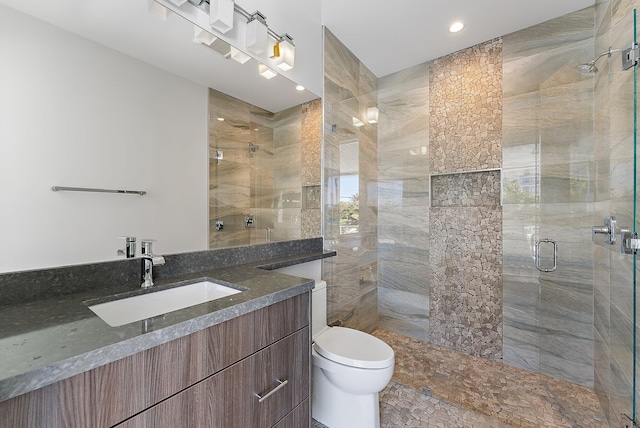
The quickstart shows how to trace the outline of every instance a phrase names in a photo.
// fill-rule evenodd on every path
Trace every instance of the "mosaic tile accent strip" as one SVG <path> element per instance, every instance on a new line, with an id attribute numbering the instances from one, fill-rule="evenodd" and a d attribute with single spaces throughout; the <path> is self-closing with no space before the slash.
<path id="1" fill-rule="evenodd" d="M 432 197 L 431 204 L 432 207 L 465 206 L 496 206 L 500 205 L 501 184 L 500 170 L 494 170 L 492 171 L 486 171 L 470 173 L 439 175 L 431 177 L 431 193 Z"/>
<path id="2" fill-rule="evenodd" d="M 381 426 L 388 427 L 551 427 L 587 427 L 600 428 L 609 426 L 594 391 L 588 388 L 493 361 L 468 355 L 378 328 L 373 334 L 390 345 L 395 350 L 395 370 L 392 381 L 380 394 Z"/>
<path id="3" fill-rule="evenodd" d="M 466 170 L 477 170 L 501 167 L 502 157 L 502 39 L 498 38 L 434 60 L 430 64 L 429 110 L 430 114 L 429 137 L 430 168 L 431 172 L 458 172 Z"/>
<path id="4" fill-rule="evenodd" d="M 502 298 L 502 207 L 431 207 L 430 212 L 430 282 L 431 292 L 429 304 L 430 308 L 430 338 L 433 343 L 471 354 L 495 360 L 502 360 L 503 329 Z"/>
<path id="5" fill-rule="evenodd" d="M 322 99 L 316 99 L 302 105 L 301 137 L 302 145 L 302 151 L 301 155 L 302 159 L 301 181 L 303 186 L 316 185 L 320 185 L 321 181 L 322 129 Z"/>

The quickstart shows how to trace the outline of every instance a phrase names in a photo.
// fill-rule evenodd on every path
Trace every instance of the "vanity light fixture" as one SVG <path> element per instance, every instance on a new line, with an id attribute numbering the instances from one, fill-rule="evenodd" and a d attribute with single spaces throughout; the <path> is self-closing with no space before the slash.
<path id="1" fill-rule="evenodd" d="M 223 121 L 226 120 L 222 117 L 218 117 L 217 120 L 219 121 Z"/>
<path id="2" fill-rule="evenodd" d="M 233 0 L 166 0 L 175 6 L 164 7 L 165 1 L 161 4 L 156 0 L 149 0 L 149 11 L 155 10 L 157 6 L 167 9 L 168 13 L 173 12 L 178 14 L 191 22 L 195 25 L 198 20 L 190 16 L 194 11 L 184 14 L 176 8 L 185 9 L 185 4 L 209 15 L 209 23 L 213 31 L 224 34 L 234 28 L 235 12 L 246 20 L 245 48 L 254 55 L 261 57 L 268 57 L 276 66 L 284 71 L 290 70 L 294 67 L 295 55 L 295 47 L 292 37 L 288 34 L 280 35 L 267 26 L 265 15 L 258 11 L 250 14 Z M 273 52 L 273 56 L 269 56 L 269 37 L 275 41 Z M 271 74 L 276 72 L 271 69 Z M 243 20 L 238 21 L 241 25 Z"/>
<path id="3" fill-rule="evenodd" d="M 357 118 L 356 117 L 352 117 L 352 121 L 353 125 L 359 128 L 360 127 L 364 126 L 364 123 Z"/>
<path id="4" fill-rule="evenodd" d="M 259 63 L 258 66 L 259 74 L 267 79 L 270 79 L 274 77 L 278 74 L 277 72 L 271 69 L 262 63 Z"/>
<path id="5" fill-rule="evenodd" d="M 294 67 L 295 53 L 295 46 L 293 43 L 293 38 L 285 33 L 276 44 L 274 47 L 274 54 L 276 66 L 282 70 L 285 71 L 292 69 Z"/>
<path id="6" fill-rule="evenodd" d="M 194 37 L 193 42 L 198 43 L 205 44 L 209 46 L 218 38 L 209 32 L 204 30 L 199 27 L 194 25 Z"/>
<path id="7" fill-rule="evenodd" d="M 267 49 L 268 39 L 268 28 L 266 22 L 266 17 L 258 11 L 255 11 L 249 18 L 247 22 L 246 33 L 246 49 L 257 55 L 264 53 Z"/>
<path id="8" fill-rule="evenodd" d="M 235 5 L 234 0 L 210 0 L 210 7 L 209 14 L 211 27 L 219 31 L 224 34 L 233 28 L 234 12 L 234 7 Z"/>
<path id="9" fill-rule="evenodd" d="M 378 122 L 379 114 L 379 109 L 376 107 L 369 107 L 367 110 L 367 122 L 371 124 L 374 124 Z"/>
<path id="10" fill-rule="evenodd" d="M 460 31 L 464 28 L 464 24 L 462 22 L 458 21 L 452 24 L 449 29 L 449 32 L 454 33 L 456 33 Z"/>
<path id="11" fill-rule="evenodd" d="M 148 0 L 148 11 L 162 20 L 166 21 L 171 14 L 172 13 L 169 9 L 153 0 Z"/>
<path id="12" fill-rule="evenodd" d="M 243 52 L 232 46 L 230 48 L 230 52 L 229 57 L 234 60 L 241 64 L 245 63 L 251 59 L 251 57 Z"/>

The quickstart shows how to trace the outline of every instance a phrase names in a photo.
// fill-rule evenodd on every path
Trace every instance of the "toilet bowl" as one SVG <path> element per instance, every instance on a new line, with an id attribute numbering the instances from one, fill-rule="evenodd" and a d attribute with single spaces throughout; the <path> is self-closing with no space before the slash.
<path id="1" fill-rule="evenodd" d="M 312 417 L 330 428 L 376 428 L 380 427 L 378 393 L 390 382 L 394 369 L 394 352 L 392 348 L 374 336 L 357 330 L 340 327 L 327 327 L 326 322 L 326 282 L 317 280 L 312 295 L 312 385 Z"/>

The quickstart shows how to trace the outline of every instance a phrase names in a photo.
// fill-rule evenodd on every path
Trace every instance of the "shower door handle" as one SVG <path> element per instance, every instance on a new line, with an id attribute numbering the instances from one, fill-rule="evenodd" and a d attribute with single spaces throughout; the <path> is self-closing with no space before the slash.
<path id="1" fill-rule="evenodd" d="M 546 272 L 546 273 L 555 271 L 557 268 L 557 252 L 558 246 L 556 241 L 546 238 L 537 241 L 535 247 L 535 265 L 538 270 L 542 272 Z M 548 243 L 553 245 L 553 266 L 550 268 L 542 267 L 540 260 L 540 247 L 541 243 Z"/>

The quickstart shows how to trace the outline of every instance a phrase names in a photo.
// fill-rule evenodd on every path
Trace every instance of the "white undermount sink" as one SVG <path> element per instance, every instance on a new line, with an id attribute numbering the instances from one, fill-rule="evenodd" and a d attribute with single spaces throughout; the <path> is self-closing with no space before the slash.
<path id="1" fill-rule="evenodd" d="M 185 308 L 239 293 L 242 291 L 210 281 L 201 281 L 182 286 L 102 303 L 89 306 L 92 311 L 108 324 L 113 327 L 121 326 L 133 322 L 142 320 Z"/>

